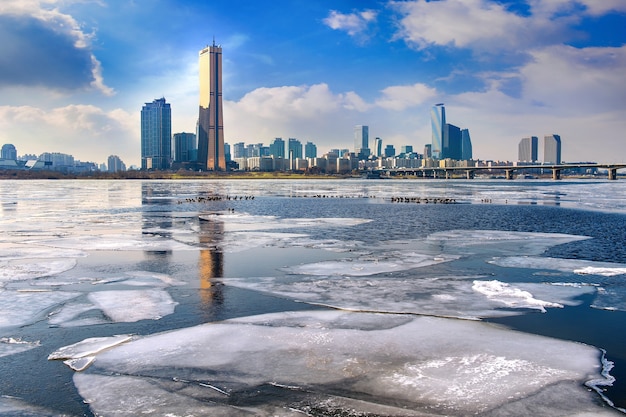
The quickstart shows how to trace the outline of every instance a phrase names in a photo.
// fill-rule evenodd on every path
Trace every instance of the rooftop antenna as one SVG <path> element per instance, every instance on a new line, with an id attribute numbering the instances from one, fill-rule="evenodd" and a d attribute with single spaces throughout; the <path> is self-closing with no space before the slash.
<path id="1" fill-rule="evenodd" d="M 215 41 L 215 37 L 213 34 L 213 47 L 215 47 L 216 46 Z"/>

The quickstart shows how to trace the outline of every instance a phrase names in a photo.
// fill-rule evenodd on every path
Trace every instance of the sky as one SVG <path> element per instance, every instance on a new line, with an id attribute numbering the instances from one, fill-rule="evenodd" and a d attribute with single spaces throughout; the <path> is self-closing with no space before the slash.
<path id="1" fill-rule="evenodd" d="M 80 161 L 105 162 L 109 155 L 118 155 L 128 166 L 140 164 L 140 114 L 143 104 L 164 96 L 172 108 L 172 132 L 194 132 L 198 115 L 198 51 L 214 41 L 223 47 L 223 95 L 225 142 L 270 143 L 278 136 L 316 143 L 319 156 L 333 148 L 354 148 L 354 125 L 369 125 L 370 148 L 376 136 L 397 148 L 409 144 L 419 153 L 431 140 L 430 107 L 445 102 L 447 122 L 470 130 L 474 159 L 517 161 L 518 143 L 522 137 L 539 136 L 541 159 L 543 135 L 560 134 L 563 161 L 626 162 L 626 0 L 405 0 L 273 0 L 269 2 L 233 0 L 1 0 L 0 11 L 0 144 L 13 143 L 19 155 L 52 152 L 70 153 Z"/>

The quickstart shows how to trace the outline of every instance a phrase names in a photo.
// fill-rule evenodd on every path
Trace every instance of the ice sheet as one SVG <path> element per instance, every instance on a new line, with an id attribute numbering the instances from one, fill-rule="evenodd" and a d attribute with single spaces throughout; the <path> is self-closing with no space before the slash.
<path id="1" fill-rule="evenodd" d="M 281 313 L 230 320 L 141 338 L 98 354 L 92 366 L 73 377 L 79 392 L 97 415 L 107 415 L 156 415 L 177 406 L 180 413 L 199 414 L 215 409 L 218 414 L 241 410 L 269 416 L 278 408 L 306 413 L 307 407 L 317 403 L 328 414 L 342 412 L 337 403 L 350 403 L 350 412 L 356 415 L 375 412 L 380 405 L 389 407 L 387 415 L 427 415 L 431 414 L 465 415 L 488 412 L 506 404 L 516 403 L 516 415 L 531 415 L 534 407 L 541 406 L 547 415 L 612 414 L 597 404 L 583 384 L 587 381 L 601 379 L 600 351 L 590 346 L 504 330 L 479 322 L 437 318 L 333 312 Z"/>
<path id="2" fill-rule="evenodd" d="M 18 339 L 11 337 L 0 337 L 0 357 L 7 356 L 14 354 L 23 352 L 39 346 L 40 342 L 39 341 L 31 342 Z"/>
<path id="3" fill-rule="evenodd" d="M 157 320 L 162 317 L 173 313 L 175 308 L 178 303 L 174 302 L 167 291 L 160 289 L 150 289 L 146 290 L 123 290 L 101 291 L 92 292 L 88 296 L 89 300 L 97 307 L 103 311 L 105 315 L 115 322 L 133 322 L 146 319 Z"/>
<path id="4" fill-rule="evenodd" d="M 61 273 L 69 270 L 75 267 L 76 263 L 76 259 L 16 259 L 5 261 L 0 261 L 0 288 L 8 282 L 15 281 L 22 281 Z"/>
<path id="5" fill-rule="evenodd" d="M 4 327 L 15 327 L 25 325 L 31 323 L 40 318 L 43 314 L 54 306 L 65 302 L 81 294 L 76 292 L 54 291 L 43 291 L 31 292 L 9 291 L 0 289 L 0 329 Z"/>
<path id="6" fill-rule="evenodd" d="M 626 274 L 626 264 L 618 263 L 603 262 L 575 259 L 569 259 L 545 257 L 521 256 L 512 256 L 508 257 L 496 257 L 488 262 L 499 266 L 506 267 L 553 270 L 584 275 L 592 275 L 613 276 Z"/>

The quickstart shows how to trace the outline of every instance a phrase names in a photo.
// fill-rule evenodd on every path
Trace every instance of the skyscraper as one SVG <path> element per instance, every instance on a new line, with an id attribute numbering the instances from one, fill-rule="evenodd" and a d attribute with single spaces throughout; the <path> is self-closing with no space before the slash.
<path id="1" fill-rule="evenodd" d="M 445 159 L 462 160 L 462 137 L 460 128 L 452 124 L 446 123 L 443 130 L 443 136 L 442 147 L 439 158 L 441 159 Z"/>
<path id="2" fill-rule="evenodd" d="M 288 158 L 291 160 L 297 159 L 301 159 L 303 155 L 303 148 L 301 142 L 295 138 L 289 138 L 288 141 Z"/>
<path id="3" fill-rule="evenodd" d="M 380 137 L 376 137 L 375 139 L 374 154 L 376 157 L 380 157 L 383 155 L 382 140 Z"/>
<path id="4" fill-rule="evenodd" d="M 530 137 L 522 138 L 518 146 L 518 162 L 530 162 L 532 163 L 538 161 L 538 139 L 535 135 Z"/>
<path id="5" fill-rule="evenodd" d="M 141 159 L 142 169 L 154 169 L 161 170 L 170 168 L 171 150 L 171 109 L 170 104 L 166 102 L 165 98 L 156 99 L 151 103 L 147 103 L 142 107 L 141 116 Z"/>
<path id="6" fill-rule="evenodd" d="M 439 103 L 431 108 L 431 117 L 432 139 L 432 157 L 437 159 L 442 158 L 443 147 L 444 129 L 446 125 L 445 108 L 443 103 Z"/>
<path id="7" fill-rule="evenodd" d="M 181 132 L 183 133 L 176 133 L 173 135 L 174 143 L 174 160 L 177 162 L 189 162 L 194 160 L 197 155 L 196 135 L 192 133 Z"/>
<path id="8" fill-rule="evenodd" d="M 0 159 L 15 160 L 17 160 L 17 152 L 15 146 L 12 144 L 3 144 L 0 153 Z"/>
<path id="9" fill-rule="evenodd" d="M 272 144 L 270 144 L 270 155 L 274 156 L 276 158 L 285 158 L 285 143 L 283 139 L 281 138 L 275 138 Z"/>
<path id="10" fill-rule="evenodd" d="M 461 160 L 472 160 L 473 155 L 472 146 L 469 129 L 461 129 Z"/>
<path id="11" fill-rule="evenodd" d="M 561 164 L 561 140 L 559 135 L 554 134 L 552 135 L 548 135 L 544 137 L 544 164 Z"/>
<path id="12" fill-rule="evenodd" d="M 198 163 L 207 170 L 226 170 L 226 163 L 224 153 L 224 140 L 222 98 L 222 47 L 215 44 L 215 40 L 212 46 L 208 46 L 199 52 L 199 85 L 200 89 L 199 106 L 198 147 Z"/>
<path id="13" fill-rule="evenodd" d="M 316 158 L 317 156 L 317 146 L 313 143 L 309 141 L 305 145 L 304 150 L 305 148 L 305 158 Z"/>
<path id="14" fill-rule="evenodd" d="M 369 140 L 369 130 L 368 126 L 362 125 L 357 125 L 354 127 L 355 153 L 360 159 L 364 159 L 370 157 Z"/>

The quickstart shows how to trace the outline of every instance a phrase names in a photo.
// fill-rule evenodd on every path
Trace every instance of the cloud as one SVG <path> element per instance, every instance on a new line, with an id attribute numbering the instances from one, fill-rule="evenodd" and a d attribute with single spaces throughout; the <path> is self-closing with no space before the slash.
<path id="1" fill-rule="evenodd" d="M 66 91 L 94 89 L 105 95 L 114 95 L 114 90 L 104 84 L 100 62 L 90 49 L 92 35 L 86 33 L 72 16 L 61 12 L 56 8 L 48 9 L 44 6 L 57 5 L 54 1 L 41 2 L 32 0 L 20 1 L 5 0 L 0 5 L 0 38 L 4 40 L 0 45 L 0 86 L 14 85 L 31 86 L 42 86 L 50 89 Z"/>
<path id="2" fill-rule="evenodd" d="M 421 83 L 417 83 L 409 86 L 390 86 L 381 91 L 383 96 L 375 102 L 380 107 L 391 110 L 402 110 L 422 104 L 434 98 L 437 94 L 436 89 L 427 86 L 427 85 Z"/>
<path id="3" fill-rule="evenodd" d="M 451 0 L 433 1 L 417 0 L 405 2 L 391 2 L 392 7 L 401 15 L 398 32 L 395 38 L 401 38 L 409 45 L 421 51 L 432 46 L 463 48 L 471 49 L 475 52 L 492 54 L 511 53 L 529 48 L 562 42 L 574 34 L 568 27 L 581 18 L 575 14 L 555 16 L 557 10 L 553 8 L 542 13 L 537 11 L 547 3 L 536 1 L 532 9 L 536 13 L 529 16 L 522 16 L 506 9 L 505 5 L 487 0 Z"/>
<path id="4" fill-rule="evenodd" d="M 377 16 L 377 12 L 372 10 L 368 10 L 346 14 L 339 12 L 335 10 L 331 10 L 328 16 L 322 22 L 334 30 L 339 30 L 347 32 L 351 36 L 364 35 L 370 24 L 376 21 Z"/>
<path id="5" fill-rule="evenodd" d="M 140 147 L 139 116 L 120 109 L 107 111 L 92 105 L 70 105 L 49 110 L 31 106 L 0 106 L 0 143 L 14 143 L 19 154 L 32 153 L 39 155 L 44 152 L 59 152 L 71 154 L 77 159 L 97 162 L 102 161 L 111 154 L 117 154 L 129 165 L 137 162 Z"/>

